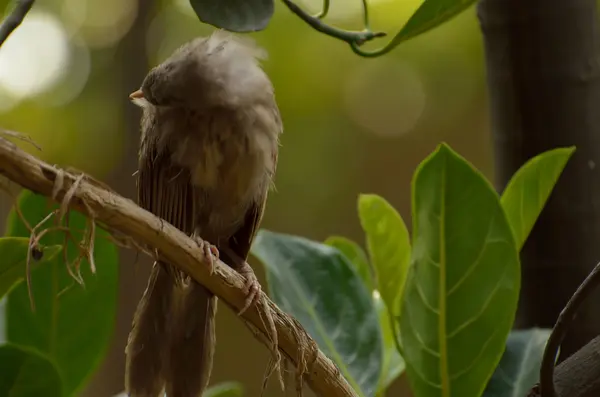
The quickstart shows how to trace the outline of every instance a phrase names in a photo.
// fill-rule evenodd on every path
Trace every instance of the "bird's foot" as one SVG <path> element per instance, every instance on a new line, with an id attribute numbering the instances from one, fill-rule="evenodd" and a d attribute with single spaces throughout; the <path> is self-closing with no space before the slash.
<path id="1" fill-rule="evenodd" d="M 250 307 L 254 304 L 258 303 L 261 297 L 261 286 L 251 266 L 244 260 L 236 270 L 245 278 L 244 292 L 247 294 L 244 306 L 238 313 L 238 316 L 242 314 Z"/>
<path id="2" fill-rule="evenodd" d="M 205 260 L 208 265 L 211 276 L 214 272 L 214 261 L 219 259 L 219 251 L 217 247 L 204 240 L 198 236 L 194 235 L 193 238 L 197 245 L 202 251 Z"/>

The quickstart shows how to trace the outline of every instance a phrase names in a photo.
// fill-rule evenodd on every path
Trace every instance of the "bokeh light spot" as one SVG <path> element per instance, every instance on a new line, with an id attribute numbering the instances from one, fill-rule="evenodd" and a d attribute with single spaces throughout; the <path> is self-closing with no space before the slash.
<path id="1" fill-rule="evenodd" d="M 67 35 L 60 22 L 50 14 L 37 12 L 31 12 L 23 23 L 11 34 L 2 47 L 0 54 L 0 90 L 4 91 L 18 101 L 25 98 L 35 96 L 52 88 L 67 72 L 70 60 L 69 44 Z"/>
<path id="2" fill-rule="evenodd" d="M 387 136 L 397 136 L 411 131 L 423 114 L 426 101 L 426 92 L 421 78 L 416 69 L 406 62 L 391 58 L 382 57 L 365 62 L 361 62 L 354 71 L 348 74 L 344 99 L 346 110 L 352 120 L 366 129 L 378 135 Z"/>
<path id="3" fill-rule="evenodd" d="M 94 48 L 101 48 L 113 46 L 124 37 L 126 33 L 130 30 L 138 14 L 138 0 L 64 0 L 62 11 L 62 16 L 71 33 L 77 33 L 81 35 L 89 47 Z"/>

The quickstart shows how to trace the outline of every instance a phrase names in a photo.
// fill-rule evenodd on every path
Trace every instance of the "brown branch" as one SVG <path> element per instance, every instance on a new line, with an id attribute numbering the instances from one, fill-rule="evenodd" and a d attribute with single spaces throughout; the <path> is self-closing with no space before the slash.
<path id="1" fill-rule="evenodd" d="M 237 312 L 244 306 L 246 296 L 243 291 L 244 283 L 242 276 L 220 261 L 215 264 L 215 272 L 211 275 L 195 242 L 176 228 L 138 206 L 132 201 L 114 193 L 92 179 L 82 178 L 70 201 L 71 207 L 85 214 L 90 210 L 94 212 L 95 220 L 110 229 L 124 234 L 158 252 L 159 257 L 178 267 L 207 288 Z M 263 294 L 266 305 L 254 305 L 240 316 L 262 335 L 258 339 L 270 347 L 269 330 L 261 318 L 266 318 L 268 311 L 272 315 L 278 335 L 278 345 L 281 352 L 292 361 L 295 367 L 304 373 L 303 378 L 317 395 L 328 397 L 356 397 L 357 395 L 342 376 L 335 364 L 317 348 L 315 343 L 295 319 L 283 312 Z M 60 204 L 65 195 L 78 178 L 74 175 L 44 162 L 20 149 L 13 143 L 0 137 L 0 173 L 27 189 L 52 198 Z M 55 189 L 55 181 L 60 173 L 63 177 L 60 189 Z"/>
<path id="2" fill-rule="evenodd" d="M 557 397 L 596 397 L 600 396 L 600 335 L 565 360 L 555 368 L 554 381 L 555 391 Z M 530 390 L 527 397 L 540 397 L 542 396 L 539 384 Z"/>
<path id="3" fill-rule="evenodd" d="M 559 397 L 555 390 L 554 371 L 556 357 L 560 346 L 568 330 L 570 324 L 573 320 L 580 306 L 590 294 L 600 286 L 600 262 L 582 283 L 573 295 L 559 316 L 547 343 L 544 354 L 540 372 L 540 388 L 542 397 Z"/>
<path id="4" fill-rule="evenodd" d="M 5 19 L 0 26 L 0 47 L 15 29 L 20 25 L 27 14 L 30 10 L 33 5 L 34 0 L 17 0 L 16 4 L 14 8 L 10 14 Z"/>

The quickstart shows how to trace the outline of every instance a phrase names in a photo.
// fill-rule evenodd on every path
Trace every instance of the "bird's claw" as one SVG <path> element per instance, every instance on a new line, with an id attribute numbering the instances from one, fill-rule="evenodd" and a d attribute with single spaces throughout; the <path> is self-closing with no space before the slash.
<path id="1" fill-rule="evenodd" d="M 214 272 L 214 261 L 219 259 L 219 251 L 217 247 L 204 240 L 198 236 L 193 236 L 194 240 L 203 253 L 207 264 L 208 264 L 210 274 L 212 275 Z"/>
<path id="2" fill-rule="evenodd" d="M 244 292 L 247 294 L 244 306 L 238 313 L 238 315 L 243 314 L 246 310 L 254 304 L 258 303 L 261 297 L 261 286 L 252 268 L 245 260 L 243 264 L 238 271 L 241 275 L 245 277 L 245 281 Z"/>

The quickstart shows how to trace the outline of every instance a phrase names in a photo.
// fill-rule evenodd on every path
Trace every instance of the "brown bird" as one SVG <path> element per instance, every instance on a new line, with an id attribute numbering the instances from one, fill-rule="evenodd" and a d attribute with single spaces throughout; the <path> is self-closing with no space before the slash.
<path id="1" fill-rule="evenodd" d="M 252 269 L 246 262 L 252 241 L 258 228 L 277 164 L 278 140 L 282 125 L 271 82 L 258 63 L 266 54 L 252 42 L 222 31 L 217 31 L 209 37 L 196 39 L 180 47 L 165 61 L 151 70 L 144 80 L 141 89 L 129 95 L 133 102 L 143 109 L 137 186 L 139 205 L 170 223 L 195 239 L 212 267 L 213 254 L 245 276 L 248 296 L 244 310 L 260 297 L 260 287 Z M 216 297 L 208 290 L 171 265 L 160 261 L 154 263 L 148 285 L 138 306 L 126 349 L 126 390 L 131 397 L 156 397 L 166 391 L 168 397 L 200 397 L 208 384 L 214 354 Z"/>

